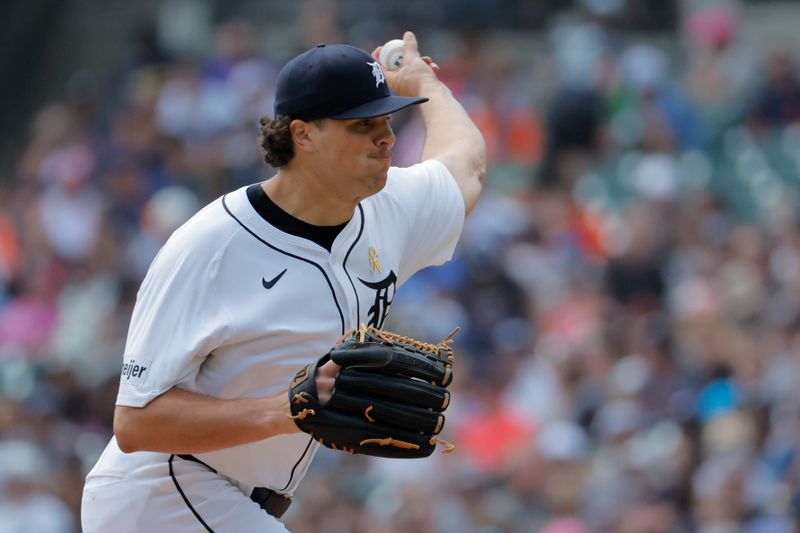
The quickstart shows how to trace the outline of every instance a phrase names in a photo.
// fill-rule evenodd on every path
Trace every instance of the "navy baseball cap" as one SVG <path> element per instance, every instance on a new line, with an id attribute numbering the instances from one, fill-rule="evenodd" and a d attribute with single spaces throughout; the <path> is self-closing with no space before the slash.
<path id="1" fill-rule="evenodd" d="M 284 66 L 277 77 L 274 115 L 309 121 L 325 118 L 340 119 L 370 118 L 391 113 L 412 105 L 426 102 L 428 98 L 396 96 L 391 93 L 379 62 L 364 50 L 348 45 L 326 45 L 322 44 L 297 56 Z"/>

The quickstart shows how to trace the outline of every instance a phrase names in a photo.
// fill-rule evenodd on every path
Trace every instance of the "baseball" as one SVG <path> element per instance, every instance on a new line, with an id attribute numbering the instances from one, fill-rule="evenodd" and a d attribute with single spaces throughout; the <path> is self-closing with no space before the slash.
<path id="1" fill-rule="evenodd" d="M 395 70 L 401 66 L 403 59 L 403 51 L 404 41 L 400 39 L 394 39 L 385 43 L 382 48 L 379 58 L 381 64 L 388 70 Z"/>

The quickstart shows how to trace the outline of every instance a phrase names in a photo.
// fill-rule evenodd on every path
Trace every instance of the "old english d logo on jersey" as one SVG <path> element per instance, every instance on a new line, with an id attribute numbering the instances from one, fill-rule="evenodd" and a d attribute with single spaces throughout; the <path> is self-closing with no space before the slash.
<path id="1" fill-rule="evenodd" d="M 383 326 L 389 307 L 395 294 L 397 277 L 392 270 L 385 279 L 377 282 L 368 282 L 360 278 L 358 278 L 362 284 L 371 289 L 375 290 L 375 299 L 373 305 L 368 309 L 369 321 L 367 326 L 372 326 L 379 329 Z"/>

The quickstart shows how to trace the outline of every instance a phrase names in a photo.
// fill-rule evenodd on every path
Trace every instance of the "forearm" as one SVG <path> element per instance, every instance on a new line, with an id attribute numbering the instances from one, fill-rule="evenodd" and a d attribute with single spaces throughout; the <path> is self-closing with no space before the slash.
<path id="1" fill-rule="evenodd" d="M 426 136 L 422 154 L 422 160 L 433 158 L 442 153 L 457 151 L 462 155 L 473 160 L 476 165 L 485 163 L 485 144 L 482 135 L 462 106 L 455 98 L 447 86 L 436 79 L 430 79 L 423 82 L 420 88 L 420 96 L 426 97 L 430 100 L 420 107 L 426 129 Z"/>
<path id="2" fill-rule="evenodd" d="M 480 194 L 481 186 L 486 174 L 486 147 L 482 134 L 461 105 L 444 84 L 435 79 L 425 81 L 421 86 L 421 96 L 429 97 L 429 101 L 420 106 L 426 129 L 426 137 L 422 153 L 422 160 L 437 159 L 446 165 L 455 178 L 464 197 L 467 214 L 472 210 Z"/>
<path id="3" fill-rule="evenodd" d="M 143 408 L 118 406 L 115 411 L 114 430 L 122 451 L 152 451 L 187 454 L 207 452 L 265 439 L 274 436 L 298 431 L 295 423 L 286 416 L 289 411 L 288 396 L 284 394 L 266 398 L 225 400 L 210 397 L 173 387 Z"/>

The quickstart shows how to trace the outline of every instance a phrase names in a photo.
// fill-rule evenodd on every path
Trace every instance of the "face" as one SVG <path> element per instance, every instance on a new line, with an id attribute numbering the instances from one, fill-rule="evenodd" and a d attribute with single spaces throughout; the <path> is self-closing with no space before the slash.
<path id="1" fill-rule="evenodd" d="M 336 191 L 348 200 L 358 201 L 380 191 L 385 185 L 391 160 L 391 151 L 395 141 L 395 136 L 390 125 L 390 114 L 372 118 L 349 120 L 336 120 L 328 119 L 320 122 L 314 133 L 314 156 L 313 161 L 318 175 L 325 177 Z"/>

